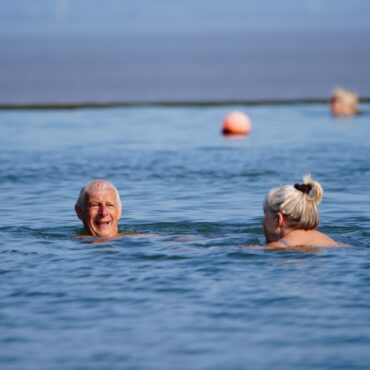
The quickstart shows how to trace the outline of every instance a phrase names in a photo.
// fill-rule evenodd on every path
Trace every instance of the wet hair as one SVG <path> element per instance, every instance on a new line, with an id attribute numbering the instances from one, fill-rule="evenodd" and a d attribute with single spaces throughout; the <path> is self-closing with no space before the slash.
<path id="1" fill-rule="evenodd" d="M 287 222 L 287 226 L 294 229 L 303 229 L 307 230 L 314 229 L 319 225 L 319 221 L 318 204 L 320 203 L 323 196 L 323 190 L 320 184 L 312 179 L 308 174 L 303 177 L 303 184 L 287 185 L 277 188 L 272 189 L 268 194 L 265 200 L 264 207 L 275 213 L 279 212 L 286 216 Z"/>
<path id="2" fill-rule="evenodd" d="M 114 190 L 114 191 L 116 195 L 116 201 L 119 207 L 119 209 L 122 209 L 122 206 L 119 193 L 116 187 L 110 182 L 106 180 L 102 179 L 97 179 L 91 181 L 83 186 L 81 189 L 78 199 L 75 205 L 81 209 L 85 208 L 85 203 L 86 195 L 91 193 L 97 190 L 110 189 Z"/>

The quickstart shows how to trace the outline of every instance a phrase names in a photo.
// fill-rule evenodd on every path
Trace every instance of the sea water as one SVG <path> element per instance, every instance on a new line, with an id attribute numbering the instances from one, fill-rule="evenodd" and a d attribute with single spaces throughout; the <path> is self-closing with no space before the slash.
<path id="1" fill-rule="evenodd" d="M 363 114 L 354 118 L 332 118 L 326 105 L 263 105 L 252 105 L 119 107 L 106 109 L 43 110 L 0 110 L 0 303 L 0 368 L 9 370 L 28 369 L 221 369 L 368 369 L 370 361 L 370 230 L 369 192 L 370 176 L 370 104 L 362 105 Z M 262 206 L 265 195 L 272 187 L 299 182 L 306 172 L 322 184 L 325 194 L 320 208 L 321 230 L 347 246 L 309 252 L 263 251 Z M 82 185 L 94 178 L 107 178 L 119 188 L 123 204 L 121 231 L 126 235 L 114 240 L 101 242 L 88 238 L 76 238 L 82 227 L 74 212 L 74 204 Z M 248 137 L 228 138 L 219 134 L 223 117 L 232 110 L 244 111 L 252 118 L 252 132 Z"/>

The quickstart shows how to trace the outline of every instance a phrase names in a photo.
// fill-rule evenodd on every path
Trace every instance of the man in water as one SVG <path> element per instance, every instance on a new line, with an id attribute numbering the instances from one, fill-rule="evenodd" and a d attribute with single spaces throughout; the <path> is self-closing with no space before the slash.
<path id="1" fill-rule="evenodd" d="M 120 197 L 117 189 L 113 184 L 106 180 L 98 179 L 88 183 L 81 189 L 80 194 L 75 206 L 75 210 L 78 217 L 83 223 L 85 231 L 88 235 L 106 238 L 114 237 L 118 235 L 118 222 L 121 216 L 122 208 Z"/>

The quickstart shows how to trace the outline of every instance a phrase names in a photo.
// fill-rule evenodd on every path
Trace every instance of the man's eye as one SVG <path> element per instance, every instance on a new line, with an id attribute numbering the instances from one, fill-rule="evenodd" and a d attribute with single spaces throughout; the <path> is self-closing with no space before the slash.
<path id="1" fill-rule="evenodd" d="M 91 208 L 96 207 L 98 207 L 98 204 L 89 204 L 90 209 Z"/>

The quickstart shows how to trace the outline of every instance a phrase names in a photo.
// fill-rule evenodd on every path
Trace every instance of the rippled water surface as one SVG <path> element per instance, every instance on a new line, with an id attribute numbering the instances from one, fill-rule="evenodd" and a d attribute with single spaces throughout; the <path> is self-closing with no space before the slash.
<path id="1" fill-rule="evenodd" d="M 332 119 L 325 105 L 149 107 L 62 110 L 0 111 L 0 290 L 0 369 L 274 369 L 368 369 L 370 361 L 370 247 L 369 185 L 370 181 L 370 105 L 363 105 L 363 115 L 352 119 Z M 264 244 L 261 222 L 263 197 L 271 187 L 297 182 L 307 172 L 322 183 L 325 193 L 321 207 L 321 230 L 348 246 L 343 248 L 301 252 L 266 251 L 257 247 Z M 72 209 L 80 188 L 90 178 L 107 178 L 119 187 L 124 207 L 121 230 L 129 235 L 106 242 L 75 238 L 81 227 Z M 231 139 L 220 136 L 220 121 L 231 110 L 241 110 L 251 115 L 253 132 L 247 138 Z"/>

